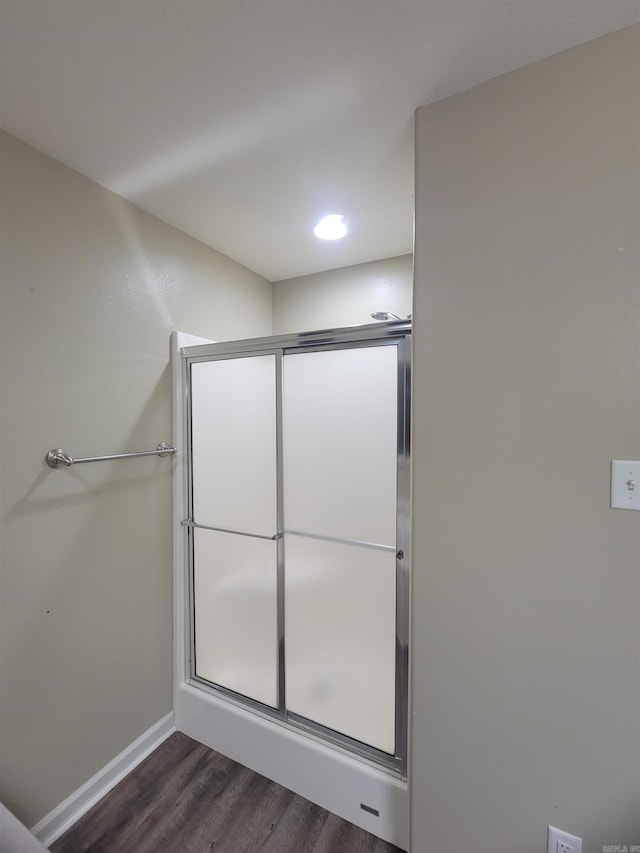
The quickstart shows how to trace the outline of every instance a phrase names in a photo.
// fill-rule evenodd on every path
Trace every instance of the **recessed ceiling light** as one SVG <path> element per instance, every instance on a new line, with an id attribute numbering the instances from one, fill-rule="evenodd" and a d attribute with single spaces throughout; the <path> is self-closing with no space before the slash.
<path id="1" fill-rule="evenodd" d="M 325 240 L 335 240 L 343 238 L 347 234 L 348 230 L 344 216 L 339 214 L 332 214 L 326 216 L 318 222 L 314 229 L 314 234 L 319 238 Z"/>

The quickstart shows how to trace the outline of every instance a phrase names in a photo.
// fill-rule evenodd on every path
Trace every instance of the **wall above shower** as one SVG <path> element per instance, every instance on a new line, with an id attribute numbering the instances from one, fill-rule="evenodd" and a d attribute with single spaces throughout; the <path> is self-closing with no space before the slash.
<path id="1" fill-rule="evenodd" d="M 413 260 L 412 253 L 400 256 L 280 281 L 273 284 L 273 334 L 285 334 L 323 328 L 335 328 L 372 322 L 371 312 L 386 311 L 405 317 L 412 312 Z"/>

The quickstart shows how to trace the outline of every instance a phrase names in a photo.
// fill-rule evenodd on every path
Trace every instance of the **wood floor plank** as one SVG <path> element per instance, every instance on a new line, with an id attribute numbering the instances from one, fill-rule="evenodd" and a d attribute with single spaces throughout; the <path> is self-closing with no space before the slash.
<path id="1" fill-rule="evenodd" d="M 227 821 L 234 812 L 234 806 L 244 802 L 254 774 L 245 768 L 231 763 L 222 775 L 214 765 L 213 754 L 203 756 L 184 788 L 173 791 L 173 796 L 158 804 L 154 810 L 146 816 L 137 833 L 137 846 L 131 849 L 131 853 L 156 853 L 162 851 L 184 850 L 190 838 L 210 815 L 219 822 Z M 204 851 L 210 848 L 203 846 Z"/>
<path id="2" fill-rule="evenodd" d="M 138 827 L 144 820 L 147 814 L 161 805 L 167 796 L 173 797 L 176 791 L 187 784 L 198 763 L 207 752 L 207 748 L 179 733 L 171 737 L 138 766 L 51 848 L 52 853 L 61 853 L 68 850 L 74 853 L 109 851 L 115 844 L 126 845 L 130 835 L 134 840 L 138 833 Z"/>
<path id="3" fill-rule="evenodd" d="M 261 848 L 255 848 L 261 853 L 295 853 L 312 850 L 315 843 L 321 832 L 329 813 L 304 798 L 292 794 L 292 798 L 288 807 L 281 816 L 272 833 Z"/>
<path id="4" fill-rule="evenodd" d="M 315 845 L 309 849 L 309 853 L 373 853 L 378 841 L 384 846 L 378 849 L 386 853 L 398 850 L 393 846 L 381 841 L 364 830 L 329 813 L 321 833 Z"/>
<path id="5" fill-rule="evenodd" d="M 397 848 L 342 820 L 301 797 L 180 733 L 174 733 L 51 847 L 52 853 L 371 853 L 403 853 Z"/>
<path id="6" fill-rule="evenodd" d="M 251 772 L 251 783 L 242 802 L 234 804 L 225 815 L 214 815 L 206 822 L 202 823 L 195 839 L 196 843 L 190 850 L 196 853 L 209 848 L 204 845 L 208 842 L 217 853 L 252 853 L 261 849 L 271 834 L 279 818 L 293 797 L 293 793 Z"/>

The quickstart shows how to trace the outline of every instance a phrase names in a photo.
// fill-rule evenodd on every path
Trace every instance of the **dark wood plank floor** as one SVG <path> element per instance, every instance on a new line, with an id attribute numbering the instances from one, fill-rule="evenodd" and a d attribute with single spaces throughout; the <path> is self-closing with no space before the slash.
<path id="1" fill-rule="evenodd" d="M 208 850 L 217 853 L 401 853 L 399 849 L 381 840 L 180 733 L 174 733 L 50 848 L 53 853 L 201 853 Z"/>

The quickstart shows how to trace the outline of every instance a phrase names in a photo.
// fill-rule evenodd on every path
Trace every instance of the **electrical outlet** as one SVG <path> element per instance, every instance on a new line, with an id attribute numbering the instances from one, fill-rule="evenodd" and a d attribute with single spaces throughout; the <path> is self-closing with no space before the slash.
<path id="1" fill-rule="evenodd" d="M 548 844 L 547 853 L 581 853 L 582 849 L 582 839 L 554 827 L 548 825 Z"/>

